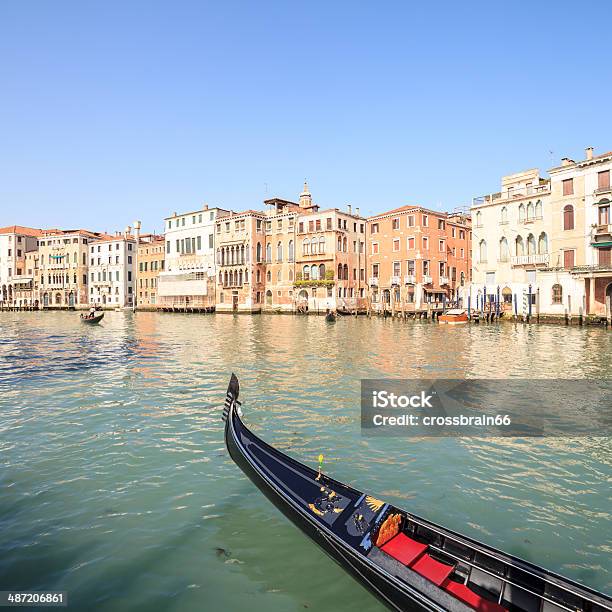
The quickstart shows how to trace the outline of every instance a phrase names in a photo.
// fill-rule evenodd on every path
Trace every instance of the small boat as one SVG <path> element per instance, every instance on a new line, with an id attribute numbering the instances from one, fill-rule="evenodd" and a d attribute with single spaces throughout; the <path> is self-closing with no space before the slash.
<path id="1" fill-rule="evenodd" d="M 328 322 L 332 323 L 336 322 L 336 316 L 333 312 L 329 311 L 331 312 L 327 312 L 325 318 L 326 322 Z"/>
<path id="2" fill-rule="evenodd" d="M 231 458 L 270 501 L 288 518 L 359 582 L 391 609 L 463 612 L 603 612 L 612 610 L 612 601 L 609 596 L 438 525 L 333 479 L 320 470 L 313 469 L 282 453 L 253 434 L 243 423 L 237 376 L 232 374 L 224 404 L 225 442 Z M 291 558 L 292 550 L 276 550 L 270 552 Z"/>
<path id="3" fill-rule="evenodd" d="M 347 309 L 338 309 L 337 308 L 336 313 L 338 316 L 352 316 L 354 313 L 351 312 Z"/>
<path id="4" fill-rule="evenodd" d="M 92 317 L 88 316 L 83 316 L 81 313 L 81 321 L 88 324 L 96 324 L 100 322 L 104 317 L 104 313 L 103 312 L 100 314 Z"/>
<path id="5" fill-rule="evenodd" d="M 438 317 L 438 321 L 441 323 L 452 324 L 458 324 L 467 323 L 468 319 L 467 312 L 462 309 L 450 309 L 445 312 Z"/>

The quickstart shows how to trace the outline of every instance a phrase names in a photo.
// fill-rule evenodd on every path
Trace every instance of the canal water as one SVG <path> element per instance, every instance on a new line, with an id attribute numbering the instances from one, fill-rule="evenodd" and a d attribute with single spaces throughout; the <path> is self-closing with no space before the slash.
<path id="1" fill-rule="evenodd" d="M 612 334 L 604 329 L 514 325 L 449 327 L 428 323 L 344 317 L 332 326 L 321 317 L 198 315 L 108 312 L 99 328 L 82 325 L 74 313 L 0 313 L 0 589 L 67 590 L 71 609 L 105 611 L 289 611 L 293 610 L 380 611 L 382 607 L 272 507 L 230 460 L 224 448 L 220 407 L 231 371 L 239 374 L 245 420 L 260 436 L 314 467 L 318 453 L 325 454 L 325 469 L 335 477 L 442 524 L 604 591 L 612 590 L 610 477 L 612 452 L 609 439 L 451 439 L 369 438 L 361 436 L 359 420 L 359 380 L 364 377 L 497 378 L 560 378 L 611 377 Z"/>

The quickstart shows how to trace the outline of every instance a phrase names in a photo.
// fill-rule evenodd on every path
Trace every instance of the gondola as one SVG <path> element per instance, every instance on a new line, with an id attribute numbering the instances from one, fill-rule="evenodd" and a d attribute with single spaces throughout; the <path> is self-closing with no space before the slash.
<path id="1" fill-rule="evenodd" d="M 333 312 L 329 311 L 331 312 L 327 312 L 325 318 L 326 322 L 332 323 L 336 322 L 336 316 Z"/>
<path id="2" fill-rule="evenodd" d="M 336 313 L 338 316 L 352 316 L 354 313 L 351 312 L 347 309 L 338 309 L 337 308 Z"/>
<path id="3" fill-rule="evenodd" d="M 610 597 L 532 564 L 435 524 L 342 483 L 289 457 L 258 438 L 242 423 L 238 378 L 232 374 L 224 405 L 225 442 L 231 458 L 273 504 L 342 567 L 391 609 L 466 612 L 473 610 L 484 612 L 601 612 L 612 610 Z M 278 554 L 292 555 L 291 551 L 276 550 Z"/>
<path id="4" fill-rule="evenodd" d="M 93 317 L 89 317 L 81 315 L 81 321 L 88 324 L 96 324 L 100 322 L 104 317 L 104 313 L 102 311 L 102 313 Z"/>

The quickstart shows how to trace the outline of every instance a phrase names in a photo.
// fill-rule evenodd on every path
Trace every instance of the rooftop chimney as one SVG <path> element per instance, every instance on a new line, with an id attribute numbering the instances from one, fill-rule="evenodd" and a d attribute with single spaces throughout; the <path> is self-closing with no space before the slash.
<path id="1" fill-rule="evenodd" d="M 569 158 L 565 157 L 561 159 L 561 165 L 564 166 L 568 166 L 573 164 L 575 162 Z"/>
<path id="2" fill-rule="evenodd" d="M 591 160 L 593 159 L 593 147 L 587 147 L 585 150 L 586 155 L 586 159 L 590 161 Z"/>
<path id="3" fill-rule="evenodd" d="M 360 216 L 360 210 L 358 206 L 355 210 L 355 214 L 358 216 Z"/>
<path id="4" fill-rule="evenodd" d="M 209 206 L 207 203 L 204 203 L 203 206 L 203 210 L 208 210 Z"/>
<path id="5" fill-rule="evenodd" d="M 347 207 L 347 211 L 349 215 L 352 214 L 352 208 L 350 204 L 348 204 Z"/>

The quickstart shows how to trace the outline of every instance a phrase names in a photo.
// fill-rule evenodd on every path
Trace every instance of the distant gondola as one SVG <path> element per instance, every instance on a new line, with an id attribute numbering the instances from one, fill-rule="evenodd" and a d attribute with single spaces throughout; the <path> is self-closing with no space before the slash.
<path id="1" fill-rule="evenodd" d="M 96 324 L 100 322 L 103 318 L 104 317 L 104 313 L 99 314 L 93 317 L 87 316 L 83 316 L 81 313 L 81 321 L 88 324 Z"/>
<path id="2" fill-rule="evenodd" d="M 337 308 L 336 313 L 338 316 L 351 316 L 354 314 L 347 309 L 338 309 Z"/>
<path id="3" fill-rule="evenodd" d="M 326 314 L 325 318 L 326 322 L 328 322 L 332 323 L 336 322 L 336 316 L 333 312 L 329 311 Z"/>
<path id="4" fill-rule="evenodd" d="M 612 609 L 610 597 L 513 556 L 509 555 L 400 509 L 335 480 L 300 463 L 272 447 L 253 434 L 241 421 L 238 378 L 232 374 L 226 397 L 224 412 L 226 445 L 232 459 L 270 501 L 341 566 L 392 610 L 419 610 L 465 612 L 475 609 L 481 612 L 601 612 Z M 292 551 L 276 549 L 272 553 L 291 557 Z"/>

